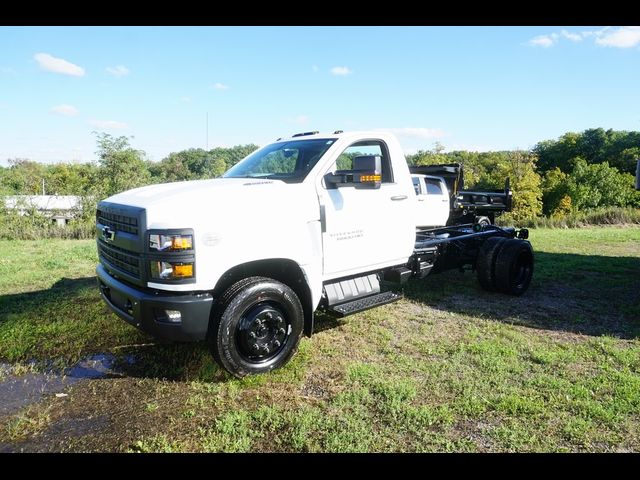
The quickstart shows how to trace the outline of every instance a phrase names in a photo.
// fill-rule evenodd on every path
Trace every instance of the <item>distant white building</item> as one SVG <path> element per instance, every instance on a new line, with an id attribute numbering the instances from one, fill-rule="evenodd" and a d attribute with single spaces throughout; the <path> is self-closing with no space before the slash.
<path id="1" fill-rule="evenodd" d="M 63 195 L 16 195 L 14 196 L 4 196 L 4 202 L 6 209 L 18 210 L 19 215 L 24 215 L 30 211 L 35 209 L 42 214 L 48 216 L 59 226 L 64 226 L 81 210 L 81 197 L 77 196 Z"/>

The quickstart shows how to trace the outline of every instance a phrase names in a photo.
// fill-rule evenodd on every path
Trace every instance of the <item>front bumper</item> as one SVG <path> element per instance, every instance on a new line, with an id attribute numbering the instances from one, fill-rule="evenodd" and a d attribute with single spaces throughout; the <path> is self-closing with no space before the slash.
<path id="1" fill-rule="evenodd" d="M 208 327 L 211 310 L 213 303 L 213 297 L 208 293 L 169 295 L 155 291 L 145 291 L 135 288 L 118 280 L 111 276 L 100 263 L 96 269 L 101 297 L 113 312 L 130 324 L 156 337 L 177 341 L 196 341 L 205 339 Z M 180 323 L 169 322 L 165 314 L 167 310 L 179 311 L 181 315 Z"/>

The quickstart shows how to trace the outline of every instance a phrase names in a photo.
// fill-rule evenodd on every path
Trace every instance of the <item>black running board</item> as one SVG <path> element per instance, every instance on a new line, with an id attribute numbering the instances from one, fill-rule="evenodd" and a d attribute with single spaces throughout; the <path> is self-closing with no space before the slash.
<path id="1" fill-rule="evenodd" d="M 379 306 L 391 303 L 399 300 L 403 298 L 402 294 L 390 291 L 387 291 L 348 302 L 338 305 L 334 305 L 327 308 L 328 313 L 338 317 L 343 317 L 370 309 Z"/>

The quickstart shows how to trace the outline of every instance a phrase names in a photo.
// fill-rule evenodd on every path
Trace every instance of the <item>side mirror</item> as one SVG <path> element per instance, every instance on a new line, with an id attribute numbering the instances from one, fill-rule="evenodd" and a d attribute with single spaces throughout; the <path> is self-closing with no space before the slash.
<path id="1" fill-rule="evenodd" d="M 339 170 L 334 173 L 329 173 L 324 177 L 327 186 L 348 186 L 352 185 L 356 188 L 361 189 L 375 189 L 380 188 L 381 182 L 381 159 L 380 155 L 362 155 L 353 158 L 353 170 Z"/>

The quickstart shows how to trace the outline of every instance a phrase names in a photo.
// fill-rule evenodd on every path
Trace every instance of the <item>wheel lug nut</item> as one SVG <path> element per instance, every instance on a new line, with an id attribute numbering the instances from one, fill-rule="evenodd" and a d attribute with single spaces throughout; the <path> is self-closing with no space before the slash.
<path id="1" fill-rule="evenodd" d="M 281 346 L 281 342 L 277 340 L 274 342 L 274 346 L 277 348 L 279 348 Z"/>
<path id="2" fill-rule="evenodd" d="M 251 339 L 255 339 L 256 338 L 256 334 L 254 332 L 250 332 L 249 335 L 249 336 Z"/>
<path id="3" fill-rule="evenodd" d="M 258 351 L 259 349 L 259 345 L 257 344 L 253 344 L 252 347 L 253 350 Z"/>
<path id="4" fill-rule="evenodd" d="M 282 323 L 283 322 L 283 318 L 282 316 L 278 316 L 276 319 L 278 323 Z"/>
<path id="5" fill-rule="evenodd" d="M 280 328 L 278 331 L 279 334 L 283 334 L 285 333 L 285 329 L 284 328 Z"/>
<path id="6" fill-rule="evenodd" d="M 271 319 L 273 318 L 273 314 L 271 312 L 267 312 L 269 313 L 265 313 L 267 314 L 265 315 L 267 319 Z"/>

